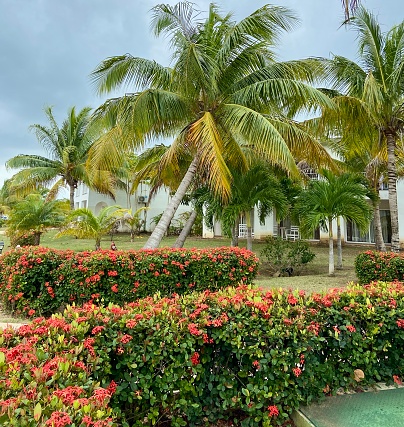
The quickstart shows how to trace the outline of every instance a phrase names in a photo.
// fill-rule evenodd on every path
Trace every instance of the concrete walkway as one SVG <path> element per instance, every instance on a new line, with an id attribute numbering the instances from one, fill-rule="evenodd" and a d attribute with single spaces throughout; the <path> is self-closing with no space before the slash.
<path id="1" fill-rule="evenodd" d="M 18 329 L 21 326 L 28 323 L 14 323 L 4 322 L 0 322 L 0 329 L 5 329 L 10 326 L 14 328 L 14 329 Z"/>
<path id="2" fill-rule="evenodd" d="M 339 395 L 325 398 L 322 402 L 301 408 L 294 414 L 293 418 L 297 427 L 404 427 L 404 387 L 386 387 L 373 391 Z"/>

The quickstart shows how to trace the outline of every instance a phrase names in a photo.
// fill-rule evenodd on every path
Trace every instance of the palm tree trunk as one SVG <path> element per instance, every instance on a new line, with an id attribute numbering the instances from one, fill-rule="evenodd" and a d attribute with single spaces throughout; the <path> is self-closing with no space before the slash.
<path id="1" fill-rule="evenodd" d="M 380 214 L 380 201 L 378 200 L 374 202 L 374 223 L 375 245 L 375 250 L 385 252 L 386 248 L 383 237 L 382 230 Z"/>
<path id="2" fill-rule="evenodd" d="M 38 231 L 36 231 L 33 233 L 34 239 L 34 246 L 38 246 L 40 243 L 40 238 L 42 233 Z"/>
<path id="3" fill-rule="evenodd" d="M 329 218 L 329 265 L 329 275 L 332 276 L 333 276 L 335 272 L 334 269 L 334 258 L 333 239 L 332 219 L 333 218 Z"/>
<path id="4" fill-rule="evenodd" d="M 74 208 L 74 196 L 75 190 L 74 185 L 69 185 L 69 192 L 70 208 L 73 212 Z"/>
<path id="5" fill-rule="evenodd" d="M 180 234 L 176 240 L 172 247 L 175 248 L 182 248 L 184 245 L 186 239 L 190 233 L 193 226 L 197 217 L 197 213 L 196 210 L 193 210 L 190 216 L 186 222 Z"/>
<path id="6" fill-rule="evenodd" d="M 387 142 L 388 160 L 388 182 L 389 202 L 391 221 L 392 238 L 391 239 L 391 252 L 399 252 L 400 248 L 399 233 L 398 212 L 397 195 L 396 185 L 397 181 L 396 160 L 395 151 L 396 145 L 395 136 L 391 133 L 386 133 Z"/>
<path id="7" fill-rule="evenodd" d="M 251 216 L 250 212 L 245 212 L 246 223 L 247 229 L 247 250 L 253 251 L 252 250 L 252 229 Z"/>
<path id="8" fill-rule="evenodd" d="M 238 216 L 237 219 L 236 219 L 233 227 L 232 228 L 232 235 L 231 246 L 234 247 L 238 247 L 239 245 L 239 229 L 240 219 Z"/>
<path id="9" fill-rule="evenodd" d="M 338 217 L 337 220 L 337 265 L 336 269 L 341 270 L 339 269 L 343 269 L 342 250 L 342 245 L 341 226 L 340 217 Z"/>
<path id="10" fill-rule="evenodd" d="M 176 211 L 182 200 L 196 173 L 198 160 L 196 156 L 191 163 L 175 194 L 166 208 L 158 223 L 143 248 L 146 249 L 157 248 L 160 244 Z"/>

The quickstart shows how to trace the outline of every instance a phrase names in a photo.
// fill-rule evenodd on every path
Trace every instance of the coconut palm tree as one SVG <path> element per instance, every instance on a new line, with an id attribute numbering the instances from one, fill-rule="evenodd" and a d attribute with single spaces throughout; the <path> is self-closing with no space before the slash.
<path id="1" fill-rule="evenodd" d="M 366 180 L 369 191 L 369 197 L 372 202 L 374 216 L 373 221 L 374 225 L 375 249 L 379 251 L 387 251 L 382 232 L 382 226 L 380 212 L 380 203 L 379 190 L 381 185 L 385 180 L 387 176 L 387 149 L 386 145 L 382 143 L 374 129 L 369 127 L 364 129 L 360 138 L 350 139 L 350 132 L 345 130 L 345 135 L 340 139 L 333 139 L 329 145 L 342 161 L 341 166 L 345 171 L 363 175 Z M 402 159 L 404 153 L 400 143 L 397 152 L 399 159 Z"/>
<path id="2" fill-rule="evenodd" d="M 60 226 L 65 220 L 69 206 L 66 201 L 60 200 L 52 200 L 40 194 L 37 193 L 29 195 L 23 200 L 15 204 L 9 216 L 7 223 L 8 232 L 12 235 L 17 236 L 26 232 L 32 232 L 34 236 L 34 245 L 39 245 L 41 235 L 47 228 Z"/>
<path id="3" fill-rule="evenodd" d="M 318 142 L 291 118 L 289 114 L 305 110 L 314 110 L 320 105 L 332 105 L 329 98 L 309 85 L 315 79 L 317 70 L 312 60 L 276 63 L 273 49 L 282 31 L 289 31 L 297 22 L 295 15 L 288 9 L 276 6 L 265 6 L 239 22 L 233 21 L 231 15 L 222 16 L 215 5 L 211 4 L 206 20 L 196 13 L 191 3 L 179 3 L 174 6 L 161 4 L 153 8 L 152 26 L 155 34 L 169 36 L 173 55 L 173 67 L 164 67 L 154 61 L 140 58 L 128 54 L 105 59 L 91 75 L 100 94 L 108 93 L 123 86 L 130 87 L 131 92 L 122 97 L 108 100 L 96 111 L 95 118 L 115 125 L 99 139 L 92 151 L 92 163 L 108 164 L 123 151 L 144 146 L 148 141 L 160 138 L 175 138 L 162 161 L 161 170 L 168 164 L 175 168 L 178 161 L 186 153 L 192 159 L 174 196 L 145 246 L 157 247 L 183 197 L 197 174 L 205 174 L 210 189 L 223 200 L 229 199 L 232 179 L 229 167 L 236 167 L 244 173 L 251 163 L 249 152 L 298 176 L 294 158 L 325 164 L 331 159 Z"/>
<path id="4" fill-rule="evenodd" d="M 74 193 L 78 183 L 82 181 L 102 192 L 108 193 L 111 186 L 111 176 L 106 172 L 98 172 L 98 179 L 90 183 L 86 167 L 87 155 L 95 137 L 90 125 L 91 109 L 87 107 L 76 113 L 75 107 L 69 109 L 67 117 L 60 128 L 57 124 L 51 107 L 46 107 L 45 112 L 50 126 L 35 124 L 30 127 L 35 133 L 38 141 L 50 156 L 48 157 L 37 155 L 23 154 L 17 155 L 6 162 L 7 168 L 23 168 L 11 178 L 13 191 L 23 194 L 31 191 L 39 185 L 53 184 L 53 191 L 57 191 L 61 186 L 68 185 L 70 192 L 70 207 L 74 210 Z"/>
<path id="5" fill-rule="evenodd" d="M 331 60 L 322 58 L 321 62 L 324 67 L 325 75 L 333 90 L 334 102 L 340 107 L 324 114 L 324 120 L 332 124 L 332 132 L 338 132 L 337 122 L 344 131 L 345 136 L 349 130 L 351 140 L 356 138 L 360 141 L 362 132 L 370 126 L 376 134 L 376 138 L 387 147 L 387 169 L 392 235 L 391 250 L 395 252 L 400 250 L 396 184 L 397 180 L 396 159 L 397 142 L 402 134 L 404 127 L 403 87 L 404 83 L 404 21 L 387 32 L 383 33 L 374 15 L 367 11 L 363 7 L 359 7 L 354 18 L 350 19 L 350 24 L 357 34 L 359 59 L 357 63 L 341 56 L 334 56 Z"/>
<path id="6" fill-rule="evenodd" d="M 97 216 L 89 208 L 83 208 L 77 209 L 71 212 L 68 217 L 65 226 L 55 237 L 60 237 L 68 235 L 77 237 L 78 238 L 91 238 L 95 239 L 95 250 L 99 250 L 101 247 L 101 238 L 112 230 L 118 220 L 124 217 L 124 216 L 128 211 L 115 205 L 113 206 L 109 206 L 102 208 Z"/>
<path id="7" fill-rule="evenodd" d="M 305 189 L 298 195 L 293 209 L 294 215 L 298 218 L 302 235 L 310 235 L 314 230 L 320 226 L 323 230 L 328 231 L 329 239 L 329 275 L 334 275 L 334 245 L 333 220 L 337 220 L 341 217 L 346 220 L 350 220 L 357 224 L 359 228 L 363 230 L 369 225 L 372 211 L 369 204 L 366 199 L 368 190 L 356 176 L 346 173 L 339 175 L 335 175 L 328 171 L 323 170 L 322 175 L 324 179 L 310 181 Z M 341 251 L 339 262 L 342 268 L 342 253 Z M 341 247 L 340 232 L 338 236 L 339 241 L 338 245 Z"/>

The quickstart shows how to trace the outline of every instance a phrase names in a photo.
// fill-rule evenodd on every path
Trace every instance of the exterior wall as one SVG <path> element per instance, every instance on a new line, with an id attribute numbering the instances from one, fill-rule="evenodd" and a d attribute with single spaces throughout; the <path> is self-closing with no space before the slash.
<path id="1" fill-rule="evenodd" d="M 152 218 L 162 213 L 165 209 L 171 198 L 168 191 L 164 189 L 159 190 L 152 199 L 149 197 L 150 189 L 147 184 L 141 183 L 134 194 L 129 197 L 122 189 L 117 191 L 115 200 L 111 197 L 101 194 L 89 189 L 85 184 L 81 183 L 78 187 L 75 193 L 75 209 L 79 208 L 86 207 L 97 215 L 101 209 L 107 206 L 117 205 L 125 209 L 131 209 L 133 212 L 140 208 L 145 207 L 150 208 L 140 214 L 145 216 L 146 222 L 146 231 L 152 231 L 156 225 L 150 221 Z M 190 206 L 180 205 L 173 220 L 178 218 L 180 214 L 191 210 Z M 138 199 L 142 196 L 146 198 L 146 202 L 142 202 Z"/>

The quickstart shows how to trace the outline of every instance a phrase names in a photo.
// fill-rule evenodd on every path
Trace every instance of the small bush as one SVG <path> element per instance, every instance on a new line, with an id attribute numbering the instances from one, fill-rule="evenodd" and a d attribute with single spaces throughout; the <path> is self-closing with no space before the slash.
<path id="1" fill-rule="evenodd" d="M 404 255 L 390 252 L 367 251 L 358 255 L 355 260 L 355 272 L 360 284 L 365 284 L 370 283 L 373 281 L 385 281 L 404 280 Z"/>
<path id="2" fill-rule="evenodd" d="M 31 246 L 35 245 L 35 236 L 33 232 L 26 232 L 22 234 L 20 233 L 15 233 L 8 230 L 7 231 L 8 236 L 9 235 L 10 239 L 10 243 L 12 247 L 16 247 L 17 245 L 22 246 Z"/>
<path id="3" fill-rule="evenodd" d="M 238 283 L 251 284 L 258 269 L 258 259 L 255 254 L 244 249 L 227 247 L 208 249 L 163 249 L 132 251 L 101 251 L 87 252 L 57 251 L 49 248 L 31 247 L 8 252 L 0 259 L 1 300 L 5 308 L 19 313 L 49 315 L 73 302 L 80 305 L 91 300 L 105 304 L 112 303 L 121 305 L 157 293 L 162 296 L 188 293 L 193 291 L 216 290 Z"/>
<path id="4" fill-rule="evenodd" d="M 40 318 L 14 332 L 10 329 L 0 332 L 0 421 L 2 426 L 21 425 L 51 426 L 51 420 L 63 416 L 71 418 L 71 423 L 54 425 L 99 426 L 152 426 L 158 422 L 178 426 L 214 423 L 221 419 L 246 427 L 283 425 L 293 410 L 339 388 L 357 387 L 354 371 L 361 370 L 364 374 L 363 384 L 373 384 L 378 381 L 399 382 L 404 373 L 402 350 L 404 343 L 404 288 L 402 284 L 379 283 L 365 286 L 352 286 L 346 289 L 306 297 L 303 292 L 277 291 L 262 293 L 259 289 L 243 286 L 215 292 L 206 292 L 168 298 L 149 297 L 122 307 L 116 306 L 100 307 L 90 304 L 80 307 L 70 307 L 65 312 L 48 319 Z M 86 424 L 84 416 L 91 417 Z"/>
<path id="5" fill-rule="evenodd" d="M 310 262 L 315 258 L 315 254 L 310 250 L 309 243 L 301 240 L 293 241 L 283 240 L 283 238 L 270 236 L 266 238 L 266 244 L 264 248 L 261 252 L 261 256 L 266 259 L 269 267 L 274 274 L 288 275 L 299 274 L 303 266 Z"/>

